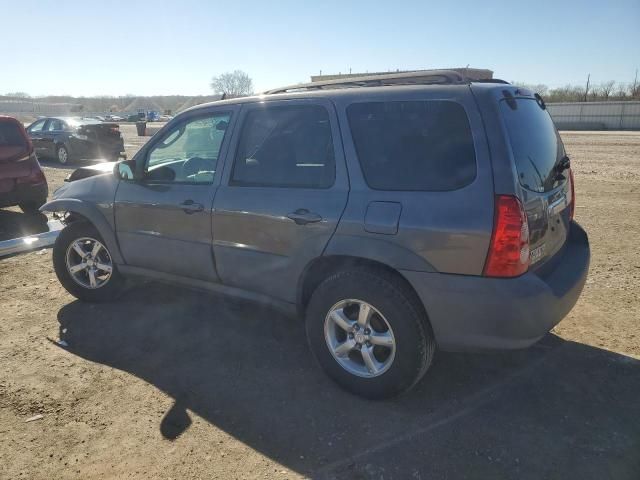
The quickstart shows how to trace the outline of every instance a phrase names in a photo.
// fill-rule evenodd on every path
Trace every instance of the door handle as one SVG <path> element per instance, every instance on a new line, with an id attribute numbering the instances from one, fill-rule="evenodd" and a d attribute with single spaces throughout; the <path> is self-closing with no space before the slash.
<path id="1" fill-rule="evenodd" d="M 204 210 L 204 206 L 202 204 L 194 202 L 193 200 L 187 200 L 180 204 L 180 206 L 185 213 L 190 214 L 203 211 Z"/>
<path id="2" fill-rule="evenodd" d="M 323 218 L 319 215 L 306 209 L 299 209 L 295 211 L 288 214 L 287 217 L 292 220 L 298 225 L 304 225 L 309 223 L 313 223 L 320 222 Z"/>

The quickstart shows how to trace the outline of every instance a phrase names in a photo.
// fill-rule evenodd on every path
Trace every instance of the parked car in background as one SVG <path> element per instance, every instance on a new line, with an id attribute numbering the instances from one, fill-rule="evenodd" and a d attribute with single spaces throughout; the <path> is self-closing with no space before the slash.
<path id="1" fill-rule="evenodd" d="M 138 112 L 140 113 L 130 114 L 126 117 L 126 121 L 128 122 L 132 122 L 143 121 L 146 119 L 144 112 Z"/>
<path id="2" fill-rule="evenodd" d="M 111 114 L 110 114 L 105 116 L 104 121 L 111 122 L 118 122 L 126 120 L 122 116 Z"/>
<path id="3" fill-rule="evenodd" d="M 574 307 L 586 281 L 590 256 L 587 234 L 574 220 L 575 195 L 572 171 L 560 137 L 540 95 L 499 80 L 472 82 L 452 70 L 427 73 L 384 75 L 280 88 L 258 97 L 237 98 L 201 105 L 181 113 L 138 152 L 132 161 L 118 163 L 111 174 L 100 174 L 65 184 L 42 210 L 64 213 L 65 228 L 54 245 L 53 260 L 58 279 L 70 293 L 85 301 L 109 301 L 124 287 L 124 276 L 144 276 L 243 296 L 282 306 L 305 318 L 308 343 L 320 365 L 341 387 L 370 398 L 388 397 L 410 389 L 427 372 L 437 346 L 444 350 L 521 349 L 538 341 Z"/>
<path id="4" fill-rule="evenodd" d="M 12 117 L 0 116 L 0 207 L 5 207 L 18 205 L 26 213 L 36 212 L 46 201 L 48 193 L 47 181 L 38 161 L 32 144 L 22 124 Z"/>
<path id="5" fill-rule="evenodd" d="M 66 164 L 70 161 L 82 159 L 106 159 L 113 162 L 121 158 L 126 158 L 123 139 L 118 124 L 91 119 L 75 117 L 47 117 L 38 120 L 31 124 L 26 130 L 33 144 L 35 151 L 39 157 L 55 159 L 62 164 Z"/>
<path id="6" fill-rule="evenodd" d="M 150 111 L 146 112 L 146 117 L 145 117 L 148 122 L 155 122 L 160 121 L 160 116 L 159 112 L 155 111 Z"/>

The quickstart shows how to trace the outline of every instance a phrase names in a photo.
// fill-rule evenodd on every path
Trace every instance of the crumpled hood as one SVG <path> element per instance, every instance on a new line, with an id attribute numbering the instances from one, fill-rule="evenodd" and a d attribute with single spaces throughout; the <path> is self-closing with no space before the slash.
<path id="1" fill-rule="evenodd" d="M 70 182 L 82 179 L 93 176 L 106 174 L 107 173 L 112 173 L 114 168 L 115 163 L 107 162 L 100 163 L 89 165 L 78 168 L 71 173 L 64 181 Z"/>
<path id="2" fill-rule="evenodd" d="M 114 175 L 105 174 L 101 174 L 75 181 L 66 183 L 55 191 L 52 196 L 52 201 L 63 199 L 73 199 L 96 204 L 113 204 L 116 189 L 119 181 Z M 110 170 L 113 170 L 113 164 L 110 164 Z"/>

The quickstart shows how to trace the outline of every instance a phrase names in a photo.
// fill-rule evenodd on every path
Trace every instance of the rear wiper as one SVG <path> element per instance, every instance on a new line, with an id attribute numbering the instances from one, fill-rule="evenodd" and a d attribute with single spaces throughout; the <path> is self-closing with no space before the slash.
<path id="1" fill-rule="evenodd" d="M 559 161 L 554 168 L 555 172 L 555 181 L 561 181 L 567 179 L 562 173 L 570 168 L 571 164 L 570 163 L 570 158 L 565 154 Z"/>
<path id="2" fill-rule="evenodd" d="M 556 172 L 561 173 L 565 170 L 569 169 L 570 167 L 570 158 L 566 155 L 564 155 L 557 164 L 555 168 Z"/>

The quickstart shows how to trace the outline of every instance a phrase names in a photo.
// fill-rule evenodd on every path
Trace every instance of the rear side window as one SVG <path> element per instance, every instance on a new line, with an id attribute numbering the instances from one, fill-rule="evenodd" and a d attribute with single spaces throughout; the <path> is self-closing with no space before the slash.
<path id="1" fill-rule="evenodd" d="M 241 133 L 230 184 L 237 186 L 256 186 L 306 188 L 328 188 L 333 185 L 335 177 L 335 162 L 332 136 L 328 113 L 324 107 L 317 105 L 268 106 L 250 111 L 245 118 Z"/>
<path id="2" fill-rule="evenodd" d="M 450 101 L 428 101 L 377 102 L 352 104 L 346 110 L 357 153 L 367 184 L 372 188 L 378 190 L 432 191 L 446 191 L 461 188 L 471 183 L 476 175 L 476 159 L 471 130 L 466 112 L 460 104 Z"/>
<path id="3" fill-rule="evenodd" d="M 555 172 L 555 166 L 564 155 L 564 147 L 557 131 L 547 111 L 542 108 L 535 99 L 510 98 L 500 101 L 502 115 L 506 124 L 508 136 L 510 141 L 520 184 L 525 188 L 537 192 L 544 192 L 554 189 L 558 181 Z"/>
<path id="4" fill-rule="evenodd" d="M 20 130 L 18 126 L 13 121 L 5 122 L 0 122 L 0 147 L 27 147 L 27 142 Z"/>
<path id="5" fill-rule="evenodd" d="M 60 131 L 64 130 L 63 122 L 57 119 L 52 119 L 51 121 L 50 119 L 47 129 L 49 131 Z"/>

